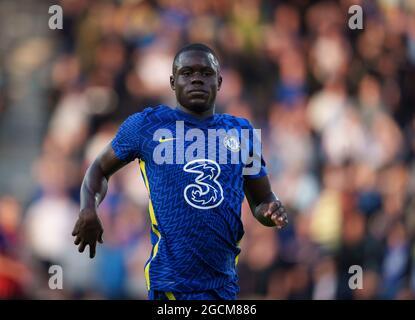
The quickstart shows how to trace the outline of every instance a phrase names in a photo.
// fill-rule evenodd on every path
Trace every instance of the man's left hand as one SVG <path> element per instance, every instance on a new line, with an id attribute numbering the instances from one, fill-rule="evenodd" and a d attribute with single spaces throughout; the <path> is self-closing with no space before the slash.
<path id="1" fill-rule="evenodd" d="M 288 224 L 288 219 L 287 214 L 285 208 L 279 200 L 277 200 L 270 202 L 261 204 L 258 209 L 258 214 L 262 214 L 266 219 L 270 219 L 275 225 L 278 229 L 282 229 L 284 227 Z"/>

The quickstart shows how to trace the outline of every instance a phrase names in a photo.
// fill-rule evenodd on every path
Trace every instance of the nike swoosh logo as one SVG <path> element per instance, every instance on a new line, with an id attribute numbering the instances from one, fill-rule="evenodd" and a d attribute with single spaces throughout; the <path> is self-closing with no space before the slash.
<path id="1" fill-rule="evenodd" d="M 177 138 L 164 138 L 166 139 L 160 138 L 159 141 L 159 143 L 161 143 L 174 140 Z"/>

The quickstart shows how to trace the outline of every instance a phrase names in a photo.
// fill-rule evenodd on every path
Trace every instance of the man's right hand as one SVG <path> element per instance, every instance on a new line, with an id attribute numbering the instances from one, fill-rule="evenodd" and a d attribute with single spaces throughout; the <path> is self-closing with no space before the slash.
<path id="1" fill-rule="evenodd" d="M 95 210 L 91 209 L 83 209 L 80 213 L 77 221 L 75 225 L 73 230 L 72 235 L 76 237 L 74 243 L 75 245 L 79 245 L 79 252 L 83 252 L 86 246 L 89 245 L 90 249 L 90 258 L 94 258 L 96 250 L 96 242 L 103 243 L 102 237 L 103 233 L 103 229 L 102 224 Z"/>
<path id="2" fill-rule="evenodd" d="M 108 182 L 111 175 L 129 163 L 118 159 L 110 143 L 106 147 L 98 156 L 89 167 L 84 177 L 80 192 L 81 212 L 73 230 L 72 235 L 76 237 L 74 243 L 79 246 L 79 252 L 83 252 L 87 244 L 90 248 L 90 258 L 95 257 L 96 246 L 96 242 L 103 242 L 102 238 L 103 230 L 102 224 L 97 214 L 96 209 L 103 200 L 106 194 L 108 186 Z"/>

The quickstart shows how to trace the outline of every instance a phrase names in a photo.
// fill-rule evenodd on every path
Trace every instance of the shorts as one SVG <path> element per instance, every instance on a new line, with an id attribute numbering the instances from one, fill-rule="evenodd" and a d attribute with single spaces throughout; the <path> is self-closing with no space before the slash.
<path id="1" fill-rule="evenodd" d="M 227 286 L 217 289 L 213 289 L 205 291 L 183 292 L 170 292 L 155 290 L 149 290 L 148 295 L 149 300 L 237 300 L 237 294 L 239 290 L 235 290 L 234 286 Z"/>

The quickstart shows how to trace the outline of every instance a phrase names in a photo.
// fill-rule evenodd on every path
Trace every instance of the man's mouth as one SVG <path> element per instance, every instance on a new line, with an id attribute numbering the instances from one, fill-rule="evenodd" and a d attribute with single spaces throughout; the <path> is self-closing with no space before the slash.
<path id="1" fill-rule="evenodd" d="M 189 90 L 188 93 L 190 95 L 205 95 L 209 93 L 203 90 L 197 89 L 193 89 L 195 90 Z"/>

